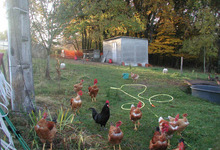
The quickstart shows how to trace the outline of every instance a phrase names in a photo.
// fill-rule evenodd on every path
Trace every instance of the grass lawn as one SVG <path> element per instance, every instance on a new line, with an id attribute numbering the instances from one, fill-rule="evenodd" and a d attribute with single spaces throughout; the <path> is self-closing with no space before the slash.
<path id="1" fill-rule="evenodd" d="M 91 113 L 88 109 L 93 107 L 100 111 L 106 100 L 110 100 L 110 109 L 111 115 L 106 127 L 109 130 L 110 122 L 115 123 L 120 120 L 123 122 L 120 129 L 124 132 L 124 137 L 121 144 L 123 150 L 131 149 L 134 150 L 147 150 L 155 129 L 158 125 L 158 118 L 161 116 L 165 118 L 179 114 L 181 119 L 183 113 L 188 113 L 189 126 L 184 130 L 182 134 L 189 150 L 207 150 L 211 148 L 214 150 L 220 149 L 219 139 L 220 135 L 220 106 L 216 104 L 191 96 L 187 87 L 182 80 L 187 79 L 208 79 L 206 74 L 193 71 L 186 71 L 181 75 L 178 70 L 169 68 L 168 74 L 162 74 L 162 68 L 158 67 L 152 67 L 148 68 L 140 67 L 128 67 L 97 63 L 92 63 L 69 60 L 60 60 L 66 63 L 66 69 L 61 71 L 60 87 L 55 67 L 56 61 L 51 59 L 51 80 L 44 79 L 44 61 L 33 59 L 35 92 L 36 96 L 35 103 L 41 110 L 45 109 L 45 105 L 54 117 L 60 109 L 66 110 L 70 109 L 70 98 L 77 95 L 73 91 L 73 85 L 80 82 L 81 79 L 84 79 L 83 88 L 83 94 L 81 98 L 83 102 L 80 112 L 74 119 L 72 123 L 65 126 L 62 130 L 60 129 L 53 143 L 55 149 L 114 149 L 108 142 L 108 130 L 101 130 L 99 125 L 94 122 Z M 21 119 L 12 118 L 12 121 L 19 130 L 23 133 L 22 135 L 25 140 L 32 149 L 42 148 L 42 144 L 34 133 L 29 117 Z M 129 117 L 129 111 L 121 109 L 122 104 L 126 108 L 130 108 L 131 103 L 137 105 L 139 99 L 146 105 L 141 109 L 143 115 L 140 121 L 141 125 L 137 131 L 133 130 L 134 126 Z M 94 78 L 98 79 L 99 92 L 97 96 L 97 102 L 92 102 L 88 94 L 88 86 L 93 84 Z M 130 73 L 131 71 L 140 75 L 139 80 L 135 83 L 130 78 L 126 80 L 122 78 L 122 73 Z M 175 134 L 171 140 L 171 147 L 168 149 L 173 149 L 178 145 L 178 141 L 181 137 Z M 125 86 L 121 89 L 129 94 L 126 94 L 119 90 L 110 88 L 113 87 L 119 88 L 124 84 L 137 84 Z M 155 96 L 158 94 L 167 94 L 173 97 L 173 101 L 168 102 L 171 98 L 168 96 Z M 155 107 L 152 107 L 149 102 L 149 98 L 155 95 L 152 102 Z M 144 84 L 148 89 L 138 97 L 138 94 L 144 90 Z M 68 112 L 68 115 L 73 114 Z M 46 146 L 49 147 L 49 142 Z"/>

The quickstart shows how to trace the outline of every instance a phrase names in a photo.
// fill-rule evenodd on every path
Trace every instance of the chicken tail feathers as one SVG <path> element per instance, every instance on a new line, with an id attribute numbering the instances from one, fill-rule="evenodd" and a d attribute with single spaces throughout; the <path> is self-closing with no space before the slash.
<path id="1" fill-rule="evenodd" d="M 94 119 L 97 114 L 98 114 L 95 108 L 89 108 L 89 110 L 92 110 L 92 115 Z"/>

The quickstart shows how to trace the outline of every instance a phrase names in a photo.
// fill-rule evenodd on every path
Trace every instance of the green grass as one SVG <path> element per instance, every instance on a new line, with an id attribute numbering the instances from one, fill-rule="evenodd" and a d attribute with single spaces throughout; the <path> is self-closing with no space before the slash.
<path id="1" fill-rule="evenodd" d="M 158 126 L 158 117 L 176 116 L 179 112 L 180 116 L 184 113 L 188 114 L 189 125 L 182 134 L 187 144 L 187 149 L 192 150 L 197 150 L 220 149 L 219 141 L 220 133 L 220 106 L 192 96 L 187 92 L 187 87 L 182 80 L 187 79 L 202 79 L 206 80 L 207 76 L 206 74 L 188 70 L 184 70 L 184 73 L 181 75 L 179 70 L 169 68 L 169 74 L 162 75 L 162 68 L 158 67 L 147 68 L 141 67 L 126 67 L 114 65 L 102 64 L 81 63 L 71 60 L 63 60 L 66 64 L 66 69 L 61 71 L 61 88 L 59 88 L 55 66 L 55 60 L 51 59 L 51 80 L 44 79 L 44 75 L 45 61 L 33 59 L 36 101 L 35 102 L 36 106 L 42 107 L 47 106 L 52 114 L 59 110 L 61 105 L 65 109 L 70 108 L 69 104 L 70 98 L 77 95 L 73 91 L 73 85 L 80 82 L 81 79 L 84 79 L 83 88 L 83 94 L 81 98 L 83 102 L 79 115 L 74 118 L 72 127 L 68 127 L 60 133 L 58 135 L 54 143 L 54 149 L 113 149 L 108 142 L 108 130 L 100 131 L 100 126 L 95 123 L 88 108 L 93 107 L 100 111 L 107 99 L 110 101 L 110 106 L 111 116 L 106 126 L 108 129 L 111 121 L 114 123 L 120 120 L 123 122 L 120 129 L 124 132 L 124 137 L 121 145 L 123 150 L 129 149 L 138 150 L 148 149 L 149 143 L 153 135 L 155 127 Z M 121 78 L 122 73 L 130 73 L 131 71 L 140 75 L 137 84 L 142 84 L 147 86 L 146 92 L 140 95 L 146 99 L 141 99 L 146 105 L 142 109 L 143 116 L 140 121 L 141 125 L 137 132 L 133 130 L 134 125 L 129 119 L 129 111 L 122 110 L 121 106 L 126 103 L 134 103 L 135 105 L 139 102 L 120 91 L 110 89 L 110 87 L 120 87 L 125 84 L 133 84 L 131 78 L 125 80 Z M 151 102 L 157 107 L 151 107 L 148 100 L 152 96 L 157 94 L 168 94 L 174 97 L 174 101 L 165 103 Z M 97 96 L 97 102 L 92 102 L 88 94 L 88 86 L 93 84 L 94 78 L 98 78 L 98 86 L 100 90 Z M 143 91 L 143 87 L 131 87 L 127 86 L 122 89 L 137 98 L 139 93 Z M 180 136 L 175 134 L 171 141 L 171 150 L 177 146 Z M 154 97 L 158 100 L 167 100 L 167 97 Z M 31 136 L 26 136 L 29 145 L 31 145 Z M 22 127 L 18 124 L 18 128 L 23 131 Z M 66 139 L 66 145 L 62 141 Z M 130 104 L 125 106 L 129 108 Z"/>

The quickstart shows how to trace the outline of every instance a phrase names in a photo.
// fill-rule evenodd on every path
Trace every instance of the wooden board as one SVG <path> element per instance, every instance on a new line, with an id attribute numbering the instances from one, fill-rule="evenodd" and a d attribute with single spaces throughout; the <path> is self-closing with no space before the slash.
<path id="1" fill-rule="evenodd" d="M 184 84 L 185 83 L 191 86 L 192 85 L 217 85 L 217 82 L 215 81 L 202 80 L 196 79 L 198 80 L 184 80 Z"/>

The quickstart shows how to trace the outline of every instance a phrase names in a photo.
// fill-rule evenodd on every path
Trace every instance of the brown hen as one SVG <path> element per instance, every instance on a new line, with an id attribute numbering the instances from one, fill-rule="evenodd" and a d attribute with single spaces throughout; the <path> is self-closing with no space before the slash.
<path id="1" fill-rule="evenodd" d="M 48 141 L 50 144 L 50 150 L 52 150 L 52 143 L 57 131 L 55 122 L 49 121 L 46 120 L 47 114 L 48 113 L 44 113 L 43 116 L 44 117 L 40 120 L 38 122 L 34 128 L 36 132 L 40 139 L 40 140 L 43 144 L 43 150 L 44 150 L 46 141 Z"/>
<path id="2" fill-rule="evenodd" d="M 164 129 L 164 128 L 168 128 L 167 131 L 164 132 L 166 136 L 166 137 L 168 140 L 168 147 L 170 144 L 170 140 L 173 136 L 173 135 L 176 131 L 178 127 L 177 126 L 176 127 L 174 123 L 170 122 L 169 122 L 165 120 L 161 117 L 159 119 L 159 127 L 162 132 Z"/>
<path id="3" fill-rule="evenodd" d="M 98 93 L 99 89 L 96 84 L 97 84 L 98 80 L 97 82 L 97 79 L 94 79 L 94 85 L 93 86 L 89 86 L 88 88 L 89 92 L 88 92 L 92 99 L 92 103 L 94 99 L 95 102 L 96 101 L 96 97 Z"/>
<path id="4" fill-rule="evenodd" d="M 120 144 L 123 138 L 123 133 L 119 127 L 122 123 L 123 122 L 119 121 L 116 123 L 116 126 L 113 126 L 112 123 L 111 123 L 108 136 L 108 140 L 112 145 L 113 143 L 113 146 L 114 150 L 115 150 L 115 145 L 118 144 L 119 144 L 119 150 L 121 150 L 121 148 Z"/>
<path id="5" fill-rule="evenodd" d="M 137 81 L 139 77 L 139 75 L 137 74 L 135 74 L 131 72 L 131 77 L 133 80 L 133 82 L 137 82 Z"/>
<path id="6" fill-rule="evenodd" d="M 181 115 L 184 117 L 181 119 L 179 119 L 179 114 L 177 114 L 175 118 L 174 118 L 170 116 L 168 116 L 169 119 L 171 123 L 173 123 L 176 127 L 177 125 L 177 132 L 180 136 L 181 134 L 181 133 L 189 124 L 189 123 L 186 117 L 189 115 L 185 113 L 186 114 Z"/>
<path id="7" fill-rule="evenodd" d="M 70 102 L 71 108 L 74 112 L 75 115 L 77 110 L 78 112 L 79 114 L 79 109 L 80 109 L 82 105 L 82 101 L 80 97 L 81 95 L 82 97 L 82 93 L 83 94 L 81 90 L 76 94 L 78 95 L 74 98 L 71 98 Z"/>
<path id="8" fill-rule="evenodd" d="M 130 113 L 130 120 L 134 123 L 135 127 L 134 130 L 137 130 L 136 123 L 137 120 L 138 122 L 138 128 L 140 125 L 139 119 L 140 120 L 142 116 L 142 113 L 140 109 L 142 107 L 142 103 L 140 101 L 137 106 L 136 108 L 132 103 Z"/>
<path id="9" fill-rule="evenodd" d="M 81 89 L 82 91 L 83 85 L 84 80 L 81 80 L 81 82 L 77 84 L 74 85 L 74 88 L 73 88 L 76 93 L 78 93 Z"/>
<path id="10" fill-rule="evenodd" d="M 166 150 L 168 145 L 166 135 L 163 133 L 168 130 L 168 128 L 164 128 L 164 130 L 160 132 L 159 126 L 158 128 L 157 126 L 155 133 L 154 131 L 154 135 L 150 142 L 149 149 L 152 150 Z"/>

